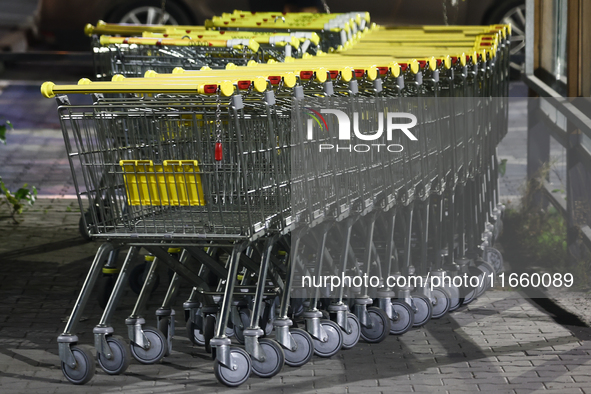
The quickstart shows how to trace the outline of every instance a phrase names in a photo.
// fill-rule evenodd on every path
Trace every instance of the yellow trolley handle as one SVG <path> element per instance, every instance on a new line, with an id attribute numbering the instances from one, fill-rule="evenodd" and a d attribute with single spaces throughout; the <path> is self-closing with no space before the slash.
<path id="1" fill-rule="evenodd" d="M 160 25 L 139 25 L 117 24 L 107 23 L 99 19 L 95 27 L 91 24 L 87 24 L 84 29 L 85 34 L 89 36 L 93 35 L 112 34 L 141 35 L 143 32 L 148 31 L 158 33 L 165 33 L 172 26 Z M 173 27 L 176 29 L 183 30 L 190 32 L 201 31 L 205 31 L 205 26 L 200 26 L 178 25 Z"/>
<path id="2" fill-rule="evenodd" d="M 148 70 L 144 75 L 144 78 L 149 78 L 175 80 L 187 80 L 203 78 L 224 78 L 231 79 L 237 86 L 241 90 L 248 89 L 251 85 L 257 93 L 267 90 L 267 81 L 272 85 L 276 85 L 282 81 L 284 86 L 288 88 L 292 88 L 297 84 L 296 71 L 274 70 L 256 70 L 256 74 L 243 68 L 231 70 L 219 70 L 203 69 L 200 71 L 186 71 L 181 68 L 175 68 L 172 73 L 158 73 L 152 70 Z M 122 80 L 125 78 L 121 75 L 115 75 L 112 80 Z M 128 80 L 144 80 L 141 78 L 129 78 Z"/>
<path id="3" fill-rule="evenodd" d="M 130 44 L 154 46 L 185 46 L 189 47 L 193 46 L 206 47 L 233 47 L 243 46 L 247 47 L 254 52 L 258 51 L 260 45 L 253 39 L 241 39 L 219 40 L 196 40 L 186 39 L 164 38 L 134 37 L 120 37 L 104 36 L 99 37 L 101 45 L 106 46 L 114 44 Z"/>
<path id="4" fill-rule="evenodd" d="M 142 84 L 127 84 L 115 82 L 110 82 L 106 84 L 99 84 L 85 79 L 82 84 L 72 85 L 57 85 L 52 82 L 46 82 L 42 84 L 41 89 L 42 95 L 47 98 L 52 98 L 59 94 L 80 94 L 103 93 L 123 94 L 127 93 L 144 94 L 158 94 L 162 93 L 177 94 L 215 94 L 219 91 L 223 96 L 231 96 L 234 92 L 234 84 L 230 81 L 222 81 L 205 83 L 175 82 L 175 83 L 166 81 L 158 83 L 152 80 L 148 83 Z"/>

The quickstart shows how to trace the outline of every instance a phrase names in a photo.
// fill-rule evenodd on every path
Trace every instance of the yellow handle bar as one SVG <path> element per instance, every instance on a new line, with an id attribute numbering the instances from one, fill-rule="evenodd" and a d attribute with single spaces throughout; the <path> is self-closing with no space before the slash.
<path id="1" fill-rule="evenodd" d="M 120 37 L 104 36 L 104 35 L 100 37 L 100 44 L 104 46 L 115 44 L 131 44 L 153 46 L 175 46 L 198 47 L 229 47 L 246 46 L 254 52 L 258 51 L 260 45 L 254 39 L 246 40 L 235 39 L 225 40 L 207 40 L 199 41 L 188 39 L 160 38 L 128 37 Z"/>
<path id="2" fill-rule="evenodd" d="M 114 82 L 110 82 L 106 84 L 100 84 L 86 80 L 82 84 L 74 85 L 57 85 L 52 82 L 46 82 L 42 84 L 41 89 L 42 95 L 47 98 L 51 98 L 58 94 L 85 93 L 83 94 L 98 93 L 118 93 L 157 94 L 161 93 L 180 94 L 215 94 L 219 91 L 223 96 L 231 96 L 234 91 L 234 84 L 230 81 L 220 81 L 216 83 L 203 83 L 199 84 L 178 82 L 178 83 L 167 82 L 157 83 L 155 82 L 143 84 L 127 84 Z"/>

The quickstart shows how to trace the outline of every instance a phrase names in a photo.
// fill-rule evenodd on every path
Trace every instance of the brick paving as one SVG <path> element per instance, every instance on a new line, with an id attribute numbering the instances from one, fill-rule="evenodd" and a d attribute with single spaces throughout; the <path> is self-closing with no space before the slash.
<path id="1" fill-rule="evenodd" d="M 285 367 L 280 375 L 269 380 L 253 377 L 237 391 L 352 393 L 405 391 L 410 392 L 486 392 L 515 393 L 536 391 L 584 393 L 589 384 L 591 342 L 582 340 L 527 301 L 518 292 L 490 291 L 472 304 L 400 337 L 390 336 L 381 344 L 362 343 L 329 359 L 314 358 L 312 362 L 300 368 Z M 218 385 L 213 374 L 212 362 L 203 349 L 191 345 L 182 331 L 177 332 L 172 355 L 157 365 L 146 366 L 133 362 L 126 374 L 113 377 L 98 371 L 94 379 L 84 387 L 77 387 L 67 383 L 61 374 L 55 339 L 63 327 L 63 320 L 69 312 L 93 255 L 64 264 L 43 264 L 24 253 L 17 258 L 2 258 L 0 294 L 3 301 L 0 309 L 0 383 L 3 393 L 21 392 L 88 393 L 119 391 L 139 393 L 198 392 L 221 392 L 229 390 Z M 102 310 L 92 298 L 79 329 L 81 343 L 92 343 L 91 330 Z M 124 319 L 130 311 L 134 297 L 129 291 L 114 320 L 116 332 L 125 334 Z M 161 284 L 149 309 L 154 311 L 165 290 Z M 65 255 L 78 246 L 62 249 Z M 155 318 L 148 316 L 148 324 L 155 324 Z M 184 287 L 180 301 L 190 290 Z"/>
<path id="2" fill-rule="evenodd" d="M 515 292 L 490 291 L 471 305 L 399 337 L 390 336 L 381 344 L 362 343 L 329 359 L 314 358 L 312 362 L 300 368 L 285 367 L 280 375 L 269 380 L 253 377 L 237 391 L 355 393 L 404 391 L 409 392 L 485 392 L 514 393 L 539 391 L 584 393 L 589 384 L 591 342 L 581 340 Z M 69 312 L 91 260 L 90 256 L 65 264 L 45 264 L 41 270 L 38 262 L 23 256 L 17 259 L 3 259 L 0 292 L 3 302 L 0 309 L 0 381 L 3 393 L 21 392 L 88 393 L 119 391 L 139 393 L 200 392 L 216 392 L 231 391 L 217 384 L 212 369 L 212 362 L 203 349 L 191 345 L 182 332 L 177 332 L 172 355 L 157 365 L 146 366 L 133 362 L 125 375 L 112 377 L 98 371 L 94 379 L 84 387 L 71 386 L 61 375 L 55 339 L 64 325 L 63 320 Z M 79 329 L 81 343 L 92 343 L 91 331 L 100 313 L 96 300 L 92 300 Z M 114 320 L 116 332 L 126 333 L 122 323 L 132 306 L 133 294 L 128 293 Z M 162 284 L 153 298 L 150 310 L 154 310 L 164 291 Z M 148 317 L 148 324 L 154 324 L 156 318 Z M 185 296 L 189 289 L 183 288 Z"/>
<path id="3" fill-rule="evenodd" d="M 311 362 L 300 368 L 285 367 L 279 375 L 269 380 L 253 377 L 239 389 L 228 389 L 218 384 L 213 374 L 212 361 L 202 348 L 195 347 L 185 338 L 181 315 L 177 315 L 177 333 L 172 354 L 157 365 L 145 366 L 134 361 L 123 376 L 109 376 L 99 370 L 91 382 L 81 388 L 67 383 L 60 370 L 56 339 L 73 304 L 98 244 L 83 242 L 78 235 L 79 211 L 70 178 L 61 139 L 61 133 L 51 121 L 33 119 L 30 124 L 11 133 L 10 145 L 0 147 L 0 168 L 5 179 L 13 185 L 28 182 L 38 185 L 42 198 L 22 217 L 19 226 L 0 218 L 0 393 L 98 393 L 123 391 L 133 393 L 232 392 L 374 393 L 409 392 L 444 393 L 483 392 L 506 393 L 582 393 L 591 392 L 591 329 L 584 327 L 573 330 L 560 324 L 517 292 L 496 290 L 490 291 L 470 305 L 400 337 L 390 336 L 380 344 L 359 343 L 354 349 L 340 352 L 330 359 L 313 358 Z M 507 200 L 519 193 L 519 186 L 525 177 L 525 163 L 519 160 L 524 149 L 523 106 L 517 101 L 511 106 L 512 122 L 509 134 L 499 147 L 499 156 L 508 158 L 507 173 L 501 180 L 501 191 Z M 92 297 L 78 331 L 81 343 L 92 344 L 92 329 L 102 311 Z M 10 114 L 3 105 L 17 100 L 35 106 L 32 87 L 24 93 L 10 85 L 0 97 L 0 115 Z M 116 332 L 125 336 L 124 318 L 129 314 L 135 295 L 128 290 L 114 319 Z M 163 297 L 165 286 L 161 282 L 148 309 L 153 312 Z M 54 110 L 38 107 L 36 116 L 56 116 Z M 188 295 L 189 287 L 182 288 L 177 305 Z M 148 315 L 148 324 L 156 324 L 153 315 Z M 10 162 L 20 163 L 9 169 Z"/>

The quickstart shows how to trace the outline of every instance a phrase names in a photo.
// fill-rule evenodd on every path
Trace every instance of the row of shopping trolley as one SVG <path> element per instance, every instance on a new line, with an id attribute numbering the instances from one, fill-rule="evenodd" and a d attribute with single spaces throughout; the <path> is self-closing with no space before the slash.
<path id="1" fill-rule="evenodd" d="M 228 61 L 223 68 L 148 70 L 142 78 L 115 74 L 110 81 L 81 80 L 73 85 L 42 84 L 41 91 L 47 97 L 55 97 L 80 206 L 90 206 L 82 221 L 94 240 L 102 242 L 63 333 L 57 338 L 64 376 L 74 384 L 86 384 L 95 373 L 95 358 L 87 345 L 78 345 L 76 326 L 101 276 L 116 273 L 106 294 L 104 312 L 93 332 L 97 362 L 107 374 L 122 374 L 133 359 L 145 364 L 154 364 L 171 353 L 176 323 L 183 320 L 174 312 L 183 284 L 192 288 L 182 307 L 188 339 L 212 354 L 216 379 L 227 386 L 240 386 L 252 373 L 263 378 L 275 376 L 285 366 L 304 366 L 313 356 L 329 357 L 362 341 L 378 344 L 390 334 L 400 335 L 473 301 L 491 286 L 493 276 L 502 270 L 502 255 L 492 246 L 502 226 L 496 148 L 507 129 L 509 26 L 390 29 L 369 26 L 368 14 L 255 14 L 236 11 L 206 23 L 217 35 L 252 32 L 242 50 L 279 24 L 303 29 L 300 38 L 309 39 L 317 49 L 314 56 L 284 56 L 284 62 L 251 59 L 243 65 Z M 130 345 L 113 331 L 112 320 L 140 254 L 145 254 L 137 301 L 126 323 Z M 165 43 L 171 27 L 151 27 L 138 33 L 132 26 L 97 25 L 97 34 L 129 34 Z M 156 327 L 146 325 L 147 309 L 162 266 L 171 272 L 165 297 L 156 312 Z M 71 105 L 66 94 L 91 94 L 92 104 Z M 108 45 L 131 48 L 132 37 L 111 38 Z M 205 27 L 176 27 L 188 34 L 206 32 Z M 118 253 L 127 251 L 121 266 L 116 265 Z"/>
<path id="2" fill-rule="evenodd" d="M 117 73 L 131 78 L 141 76 L 148 70 L 170 73 L 176 66 L 189 70 L 198 70 L 203 67 L 224 68 L 230 63 L 241 66 L 250 62 L 289 61 L 308 57 L 323 53 L 348 51 L 350 55 L 382 55 L 412 58 L 478 50 L 491 45 L 487 40 L 502 39 L 506 33 L 504 25 L 451 27 L 447 26 L 425 26 L 418 28 L 386 29 L 371 23 L 367 13 L 332 14 L 304 14 L 247 13 L 240 11 L 207 21 L 205 26 L 116 25 L 99 21 L 96 26 L 87 25 L 84 32 L 91 37 L 96 79 L 108 80 Z M 424 55 L 415 51 L 416 45 L 422 45 Z M 484 41 L 476 43 L 475 38 Z"/>
<path id="3" fill-rule="evenodd" d="M 339 47 L 351 41 L 363 31 L 369 23 L 369 13 L 329 14 L 291 13 L 256 13 L 236 11 L 207 21 L 205 26 L 178 26 L 116 25 L 99 21 L 96 26 L 87 25 L 85 29 L 86 34 L 93 37 L 92 42 L 96 78 L 109 78 L 115 74 L 130 76 L 140 76 L 148 70 L 170 72 L 175 66 L 187 69 L 199 69 L 203 67 L 222 68 L 229 64 L 244 65 L 251 61 L 260 62 L 277 61 L 312 56 L 322 51 Z"/>

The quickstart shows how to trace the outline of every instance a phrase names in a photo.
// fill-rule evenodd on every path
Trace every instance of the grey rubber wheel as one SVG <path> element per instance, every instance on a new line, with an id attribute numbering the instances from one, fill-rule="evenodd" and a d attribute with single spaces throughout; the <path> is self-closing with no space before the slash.
<path id="1" fill-rule="evenodd" d="M 451 297 L 450 300 L 450 306 L 449 311 L 452 312 L 458 309 L 461 305 L 462 301 L 459 294 L 459 289 L 452 284 L 451 286 L 447 286 L 443 288 L 448 291 Z"/>
<path id="2" fill-rule="evenodd" d="M 205 348 L 207 353 L 212 353 L 212 349 L 210 344 L 210 340 L 214 337 L 215 329 L 216 319 L 214 315 L 207 315 L 204 320 L 204 326 L 202 331 L 204 338 L 205 344 Z"/>
<path id="3" fill-rule="evenodd" d="M 266 337 L 272 334 L 274 328 L 272 320 L 268 320 L 265 325 L 264 332 Z"/>
<path id="4" fill-rule="evenodd" d="M 171 316 L 167 316 L 163 317 L 160 317 L 157 324 L 158 328 L 163 334 L 167 340 L 167 351 L 165 357 L 170 355 L 172 348 L 172 341 L 174 334 L 172 326 Z"/>
<path id="5" fill-rule="evenodd" d="M 366 342 L 373 343 L 378 343 L 383 341 L 388 335 L 390 331 L 390 320 L 387 314 L 382 310 L 376 307 L 371 307 L 367 308 L 368 315 L 372 322 L 372 327 L 366 327 L 361 324 L 361 330 L 360 335 Z"/>
<path id="6" fill-rule="evenodd" d="M 440 318 L 446 314 L 449 310 L 451 305 L 451 296 L 449 292 L 443 288 L 437 287 L 432 289 L 432 314 L 431 318 L 436 319 Z"/>
<path id="7" fill-rule="evenodd" d="M 314 347 L 313 340 L 309 333 L 300 328 L 292 328 L 290 333 L 297 346 L 296 350 L 292 351 L 284 348 L 285 362 L 286 365 L 294 367 L 298 367 L 306 364 L 310 360 L 314 353 Z"/>
<path id="8" fill-rule="evenodd" d="M 112 359 L 107 359 L 104 354 L 100 353 L 97 354 L 97 360 L 99 365 L 103 370 L 106 373 L 110 375 L 118 375 L 124 373 L 127 369 L 131 361 L 131 355 L 128 346 L 123 337 L 114 335 L 106 338 L 106 340 L 111 350 Z"/>
<path id="9" fill-rule="evenodd" d="M 168 345 L 167 340 L 163 333 L 156 328 L 147 326 L 142 329 L 150 344 L 149 349 L 144 349 L 136 344 L 131 342 L 130 350 L 133 357 L 139 362 L 143 364 L 154 364 L 161 360 L 166 354 Z"/>
<path id="10" fill-rule="evenodd" d="M 91 380 L 95 373 L 96 369 L 96 362 L 90 346 L 84 345 L 79 346 L 72 346 L 71 350 L 76 361 L 76 367 L 72 368 L 64 363 L 62 361 L 62 371 L 67 380 L 76 385 L 82 385 Z"/>
<path id="11" fill-rule="evenodd" d="M 324 358 L 330 357 L 334 355 L 341 349 L 343 342 L 343 337 L 341 328 L 337 324 L 332 321 L 328 320 L 321 320 L 320 323 L 326 332 L 328 336 L 326 343 L 319 340 L 320 339 L 313 338 L 314 349 L 314 353 L 319 356 Z"/>
<path id="12" fill-rule="evenodd" d="M 229 337 L 235 336 L 235 332 L 233 327 L 228 327 L 230 326 L 226 327 L 225 334 L 228 338 Z"/>
<path id="13" fill-rule="evenodd" d="M 278 343 L 271 339 L 263 338 L 259 339 L 259 343 L 265 354 L 265 360 L 261 362 L 251 357 L 252 367 L 252 372 L 258 376 L 264 378 L 271 378 L 281 371 L 285 362 L 285 357 L 283 349 Z"/>
<path id="14" fill-rule="evenodd" d="M 462 301 L 462 305 L 467 305 L 475 300 L 478 296 L 478 292 L 479 288 L 477 287 L 469 287 L 463 290 L 464 296 Z M 469 271 L 468 275 L 469 277 L 478 276 L 478 282 L 481 283 L 484 281 L 484 272 L 478 268 L 473 266 L 468 266 Z"/>
<path id="15" fill-rule="evenodd" d="M 472 289 L 474 290 L 469 291 L 463 299 L 462 297 L 462 304 L 460 305 L 467 305 L 476 299 L 476 289 Z"/>
<path id="16" fill-rule="evenodd" d="M 398 301 L 391 301 L 392 307 L 393 316 L 390 320 L 390 334 L 397 335 L 401 335 L 409 331 L 412 326 L 414 319 L 414 312 L 410 306 L 406 302 Z"/>
<path id="17" fill-rule="evenodd" d="M 251 358 L 246 351 L 240 348 L 230 348 L 230 356 L 235 366 L 235 369 L 231 369 L 219 363 L 217 359 L 214 362 L 214 374 L 219 382 L 229 387 L 235 387 L 239 386 L 248 380 L 251 372 L 252 366 Z"/>
<path id="18" fill-rule="evenodd" d="M 204 346 L 205 344 L 205 339 L 201 331 L 197 326 L 198 325 L 194 323 L 190 320 L 186 321 L 186 326 L 187 336 L 192 343 L 198 346 Z"/>
<path id="19" fill-rule="evenodd" d="M 244 345 L 245 341 L 243 332 L 245 328 L 246 328 L 250 325 L 251 311 L 248 309 L 240 309 L 239 314 L 241 321 L 234 324 L 234 336 L 240 344 Z"/>
<path id="20" fill-rule="evenodd" d="M 413 327 L 419 327 L 425 324 L 431 319 L 432 313 L 433 308 L 430 300 L 423 296 L 417 296 L 413 295 L 412 298 L 415 305 L 416 309 L 414 316 Z"/>
<path id="21" fill-rule="evenodd" d="M 494 247 L 486 247 L 484 253 L 484 259 L 494 267 L 496 273 L 499 274 L 504 271 L 504 266 L 502 254 Z"/>
<path id="22" fill-rule="evenodd" d="M 352 313 L 347 313 L 347 321 L 348 327 L 351 332 L 349 333 L 343 331 L 343 344 L 342 349 L 349 349 L 355 346 L 358 342 L 360 338 L 361 330 L 361 326 L 357 317 L 357 316 Z"/>
<path id="23" fill-rule="evenodd" d="M 491 283 L 490 274 L 495 275 L 495 270 L 493 266 L 485 261 L 481 260 L 477 262 L 477 267 L 482 271 L 484 275 L 484 279 L 481 283 L 477 291 L 477 297 L 479 297 L 487 290 L 491 288 Z"/>

